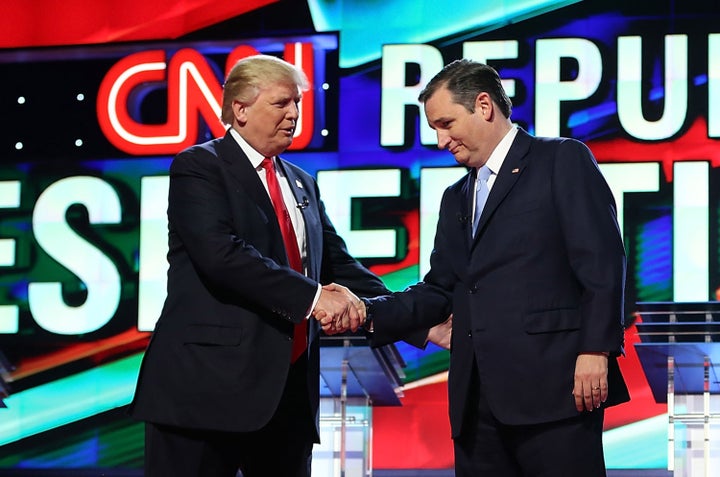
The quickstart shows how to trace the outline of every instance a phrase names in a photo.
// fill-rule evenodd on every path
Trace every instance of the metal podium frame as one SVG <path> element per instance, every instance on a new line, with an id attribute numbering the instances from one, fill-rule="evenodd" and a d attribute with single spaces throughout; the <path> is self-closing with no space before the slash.
<path id="1" fill-rule="evenodd" d="M 402 387 L 405 376 L 403 370 L 405 363 L 393 344 L 371 349 L 364 335 L 341 334 L 321 337 L 320 368 L 321 428 L 325 424 L 335 427 L 339 443 L 324 454 L 330 454 L 336 471 L 331 474 L 343 477 L 372 476 L 372 417 L 371 412 L 373 406 L 401 406 Z M 352 441 L 363 448 L 362 455 L 363 464 L 361 471 L 355 466 L 353 475 L 349 475 L 348 460 L 349 426 L 360 427 L 363 442 Z M 351 414 L 350 410 L 358 411 Z"/>
<path id="2" fill-rule="evenodd" d="M 713 412 L 711 397 L 720 400 L 720 302 L 681 303 L 673 302 L 638 303 L 638 313 L 643 321 L 636 325 L 641 342 L 634 345 L 656 402 L 666 402 L 668 409 L 668 470 L 676 472 L 676 429 L 678 425 L 702 426 L 702 463 L 693 462 L 692 448 L 688 449 L 685 465 L 690 465 L 691 469 L 702 467 L 702 476 L 711 477 L 711 462 L 720 458 L 720 454 L 713 456 L 713 443 L 720 443 L 720 432 L 713 442 L 711 426 L 720 423 L 720 412 Z M 676 407 L 679 402 L 685 406 L 685 412 L 676 412 Z"/>

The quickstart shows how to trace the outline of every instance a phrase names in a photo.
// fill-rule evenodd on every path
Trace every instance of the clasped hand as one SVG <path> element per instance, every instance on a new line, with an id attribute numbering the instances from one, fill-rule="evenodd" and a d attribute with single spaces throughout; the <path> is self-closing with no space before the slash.
<path id="1" fill-rule="evenodd" d="M 346 287 L 334 283 L 332 284 L 323 286 L 321 292 L 319 299 L 311 315 L 320 323 L 321 327 L 325 333 L 331 335 L 341 333 L 350 330 L 354 332 L 364 324 L 366 316 L 366 311 L 364 303 Z"/>

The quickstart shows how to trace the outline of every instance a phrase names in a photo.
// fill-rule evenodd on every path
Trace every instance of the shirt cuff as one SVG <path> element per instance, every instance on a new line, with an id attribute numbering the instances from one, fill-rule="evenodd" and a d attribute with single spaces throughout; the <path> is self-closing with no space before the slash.
<path id="1" fill-rule="evenodd" d="M 308 312 L 305 317 L 305 319 L 309 319 L 317 304 L 319 300 L 322 289 L 322 285 L 318 282 L 316 293 L 310 308 Z"/>
<path id="2" fill-rule="evenodd" d="M 366 316 L 365 320 L 362 326 L 368 333 L 373 333 L 374 331 L 373 315 L 371 302 L 366 298 L 360 298 L 362 302 L 363 302 L 365 306 Z"/>

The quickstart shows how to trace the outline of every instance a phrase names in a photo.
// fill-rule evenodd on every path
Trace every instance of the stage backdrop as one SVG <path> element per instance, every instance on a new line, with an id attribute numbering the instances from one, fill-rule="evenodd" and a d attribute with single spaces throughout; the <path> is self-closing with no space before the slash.
<path id="1" fill-rule="evenodd" d="M 173 155 L 186 146 L 224 134 L 218 118 L 223 76 L 236 59 L 256 53 L 274 54 L 302 67 L 313 83 L 305 97 L 295 143 L 286 156 L 317 177 L 328 212 L 353 254 L 381 275 L 391 289 L 400 289 L 421 279 L 427 268 L 442 190 L 465 173 L 447 151 L 439 151 L 416 98 L 425 83 L 447 63 L 461 56 L 489 63 L 499 70 L 514 106 L 512 120 L 533 134 L 570 136 L 588 143 L 615 195 L 628 258 L 627 322 L 632 324 L 637 301 L 707 301 L 716 299 L 719 260 L 720 14 L 716 2 L 686 0 L 681 2 L 502 0 L 444 2 L 408 0 L 378 2 L 315 0 L 291 3 L 302 24 L 242 23 L 241 19 L 280 15 L 290 2 L 229 2 L 243 7 L 218 7 L 217 2 L 75 2 L 10 0 L 0 6 L 0 111 L 0 352 L 0 372 L 10 392 L 0 413 L 0 468 L 141 467 L 143 427 L 125 418 L 124 409 L 131 399 L 141 356 L 165 295 L 167 170 Z M 439 468 L 452 466 L 444 380 L 449 355 L 433 346 L 424 351 L 397 344 L 408 366 L 404 407 L 375 409 L 374 468 Z M 665 409 L 653 400 L 632 345 L 638 340 L 632 325 L 627 330 L 627 357 L 621 361 L 634 401 L 609 411 L 605 436 L 608 466 L 616 468 L 662 468 L 667 462 Z M 245 28 L 235 31 L 211 27 L 238 18 Z"/>

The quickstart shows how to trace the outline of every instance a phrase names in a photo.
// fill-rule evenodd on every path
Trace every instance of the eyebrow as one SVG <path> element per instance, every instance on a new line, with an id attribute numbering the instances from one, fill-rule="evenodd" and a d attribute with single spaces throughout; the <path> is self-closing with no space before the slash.
<path id="1" fill-rule="evenodd" d="M 441 117 L 430 120 L 428 117 L 428 122 L 432 127 L 432 124 L 436 124 L 448 122 L 453 120 L 453 118 L 445 117 L 446 116 L 441 116 Z"/>

